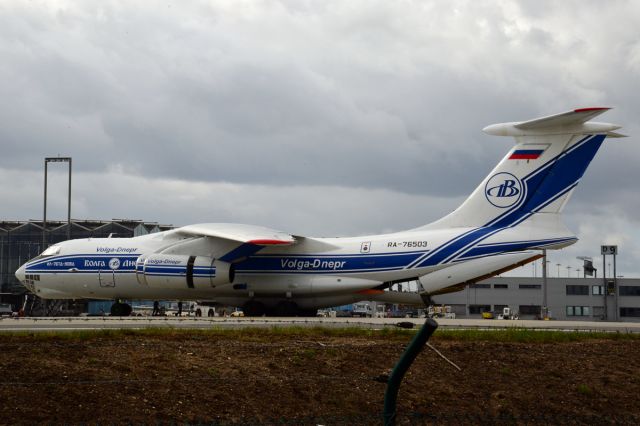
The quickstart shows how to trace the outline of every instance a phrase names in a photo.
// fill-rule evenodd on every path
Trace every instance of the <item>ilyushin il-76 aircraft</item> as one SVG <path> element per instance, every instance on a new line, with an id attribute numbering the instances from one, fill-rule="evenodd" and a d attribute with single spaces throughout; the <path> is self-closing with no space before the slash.
<path id="1" fill-rule="evenodd" d="M 490 135 L 515 137 L 516 144 L 457 209 L 433 223 L 405 231 L 386 234 L 341 238 L 317 238 L 300 236 L 257 226 L 223 223 L 196 224 L 148 235 L 129 238 L 94 238 L 71 240 L 50 246 L 40 255 L 21 266 L 16 273 L 17 278 L 34 293 L 43 298 L 59 299 L 84 298 L 117 300 L 112 309 L 112 315 L 128 315 L 132 308 L 120 300 L 206 300 L 243 308 L 245 315 L 312 315 L 319 308 L 342 305 L 363 300 L 375 300 L 405 303 L 421 303 L 424 297 L 460 290 L 466 285 L 504 272 L 540 258 L 542 249 L 560 249 L 577 242 L 576 236 L 564 225 L 561 214 L 568 200 L 605 138 L 624 136 L 614 132 L 620 125 L 589 121 L 609 108 L 581 108 L 559 114 L 527 121 L 491 125 L 482 130 Z M 384 291 L 390 283 L 418 280 L 420 294 Z"/>

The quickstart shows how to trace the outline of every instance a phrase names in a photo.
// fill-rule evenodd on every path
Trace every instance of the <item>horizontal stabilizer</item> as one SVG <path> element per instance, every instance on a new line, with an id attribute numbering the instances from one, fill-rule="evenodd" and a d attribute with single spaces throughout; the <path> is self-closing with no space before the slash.
<path id="1" fill-rule="evenodd" d="M 611 108 L 599 108 L 581 108 L 545 117 L 519 122 L 501 123 L 488 126 L 483 129 L 485 133 L 498 136 L 512 136 L 516 137 L 520 136 L 539 135 L 582 134 L 608 134 L 622 126 L 608 123 L 591 122 L 587 121 L 605 112 Z"/>
<path id="2" fill-rule="evenodd" d="M 375 294 L 368 294 L 366 298 L 368 300 L 385 303 L 396 304 L 419 306 L 420 307 L 425 306 L 425 302 L 419 293 L 406 291 L 405 292 L 391 291 L 382 291 Z"/>
<path id="3" fill-rule="evenodd" d="M 621 138 L 628 137 L 628 135 L 620 134 L 622 133 L 612 132 L 607 132 L 606 135 L 607 137 L 612 138 Z"/>
<path id="4" fill-rule="evenodd" d="M 585 123 L 592 118 L 597 116 L 605 112 L 611 108 L 584 108 L 535 119 L 519 123 L 515 127 L 522 129 L 542 129 L 552 127 L 570 126 L 578 124 Z"/>
<path id="5" fill-rule="evenodd" d="M 530 251 L 523 251 L 521 252 L 505 253 L 494 256 L 481 258 L 455 264 L 420 277 L 419 281 L 424 293 L 432 296 L 461 290 L 466 286 L 524 265 L 538 259 L 543 255 Z"/>

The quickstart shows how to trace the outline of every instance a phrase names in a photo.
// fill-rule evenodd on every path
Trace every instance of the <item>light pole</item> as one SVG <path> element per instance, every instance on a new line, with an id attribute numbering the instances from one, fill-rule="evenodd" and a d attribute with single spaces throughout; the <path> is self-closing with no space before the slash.
<path id="1" fill-rule="evenodd" d="M 560 268 L 561 264 L 559 263 L 557 263 L 557 277 L 560 278 Z"/>
<path id="2" fill-rule="evenodd" d="M 569 266 L 565 267 L 567 268 L 567 277 L 570 277 L 570 270 L 573 269 Z"/>
<path id="3" fill-rule="evenodd" d="M 72 166 L 72 157 L 46 157 L 44 160 L 44 200 L 43 223 L 43 246 L 42 250 L 46 250 L 47 246 L 46 230 L 47 222 L 47 190 L 48 168 L 48 162 L 68 162 L 68 216 L 67 220 L 68 224 L 67 234 L 67 238 L 71 240 L 71 220 L 70 222 L 71 199 Z"/>
<path id="4" fill-rule="evenodd" d="M 549 262 L 547 259 L 547 253 L 545 248 L 542 251 L 543 256 L 542 259 L 542 265 L 543 287 L 543 310 L 542 314 L 544 320 L 548 317 L 548 312 L 547 281 L 547 265 Z"/>

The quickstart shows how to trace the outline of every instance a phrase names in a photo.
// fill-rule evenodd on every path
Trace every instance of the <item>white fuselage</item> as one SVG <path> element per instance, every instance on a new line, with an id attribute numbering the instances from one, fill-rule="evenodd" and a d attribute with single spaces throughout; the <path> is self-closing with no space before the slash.
<path id="1" fill-rule="evenodd" d="M 216 269 L 193 280 L 193 286 L 188 286 L 185 269 L 172 271 L 167 268 L 152 277 L 155 281 L 143 278 L 141 272 L 136 270 L 138 260 L 151 253 L 158 253 L 177 244 L 206 245 L 206 238 L 180 238 L 172 231 L 132 238 L 95 238 L 72 240 L 57 244 L 58 250 L 55 254 L 34 259 L 23 266 L 17 275 L 24 275 L 24 282 L 34 293 L 43 298 L 145 299 L 217 300 L 238 305 L 248 299 L 272 300 L 290 299 L 302 306 L 322 307 L 364 298 L 357 292 L 377 287 L 385 282 L 415 279 L 445 267 L 455 271 L 471 261 L 511 251 L 528 249 L 532 247 L 566 245 L 576 240 L 572 237 L 529 240 L 517 240 L 506 229 L 502 233 L 506 239 L 497 234 L 486 238 L 487 231 L 478 233 L 478 229 L 455 229 L 445 230 L 420 230 L 378 235 L 348 238 L 304 238 L 295 245 L 282 247 L 268 247 L 235 263 L 235 278 L 230 282 L 214 282 Z M 482 244 L 472 239 L 455 244 L 464 235 L 483 235 Z M 444 280 L 441 285 L 432 286 L 431 291 L 451 284 Z M 509 259 L 504 259 L 504 267 L 515 262 Z M 200 252 L 208 249 L 199 247 Z"/>

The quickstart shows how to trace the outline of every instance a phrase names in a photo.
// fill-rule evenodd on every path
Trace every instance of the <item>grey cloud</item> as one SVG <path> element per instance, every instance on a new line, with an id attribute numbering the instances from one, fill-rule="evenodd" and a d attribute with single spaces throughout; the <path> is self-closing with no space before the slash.
<path id="1" fill-rule="evenodd" d="M 105 173 L 91 173 L 79 172 L 74 174 L 72 216 L 79 219 L 110 219 L 115 217 L 152 220 L 179 225 L 206 222 L 227 222 L 254 223 L 304 235 L 333 236 L 360 235 L 401 230 L 419 226 L 435 220 L 455 208 L 462 200 L 458 198 L 443 198 L 399 193 L 382 189 L 353 188 L 334 186 L 286 186 L 252 185 L 233 183 L 216 183 L 141 177 L 127 174 L 120 169 Z M 5 219 L 39 218 L 42 213 L 41 173 L 26 171 L 0 171 L 0 180 L 14 182 L 13 187 L 0 187 L 0 197 L 14 199 L 15 203 L 4 210 Z M 50 177 L 49 200 L 49 218 L 66 219 L 66 173 L 54 170 Z"/>

